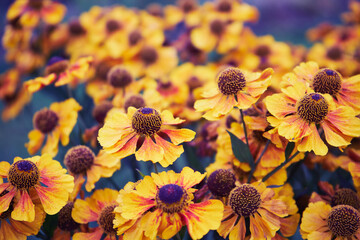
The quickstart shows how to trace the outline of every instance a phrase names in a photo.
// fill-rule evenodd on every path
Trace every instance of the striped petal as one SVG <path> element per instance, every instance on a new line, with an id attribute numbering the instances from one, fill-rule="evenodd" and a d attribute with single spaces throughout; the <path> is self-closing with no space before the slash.
<path id="1" fill-rule="evenodd" d="M 29 195 L 26 190 L 19 190 L 20 192 L 20 198 L 14 209 L 11 214 L 11 217 L 16 220 L 21 221 L 33 222 L 35 218 L 35 207 Z"/>

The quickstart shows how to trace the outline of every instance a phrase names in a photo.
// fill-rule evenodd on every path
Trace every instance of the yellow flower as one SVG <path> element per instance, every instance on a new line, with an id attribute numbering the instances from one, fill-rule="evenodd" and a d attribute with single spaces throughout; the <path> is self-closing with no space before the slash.
<path id="1" fill-rule="evenodd" d="M 307 84 L 316 92 L 324 94 L 330 94 L 333 98 L 334 101 L 338 104 L 352 107 L 358 115 L 360 112 L 360 75 L 356 75 L 348 78 L 347 77 L 343 77 L 340 73 L 333 69 L 329 68 L 324 68 L 320 69 L 317 63 L 309 61 L 311 62 L 301 63 L 299 66 L 295 67 L 293 73 L 290 73 L 284 76 L 284 81 L 282 81 L 282 87 L 289 86 L 290 81 L 286 81 L 286 78 L 292 78 Z"/>
<path id="2" fill-rule="evenodd" d="M 276 233 L 280 228 L 281 224 L 280 223 L 282 218 L 288 216 L 288 212 L 286 204 L 282 200 L 273 198 L 275 193 L 272 189 L 266 187 L 264 183 L 260 182 L 256 182 L 252 184 L 243 184 L 233 189 L 230 193 L 227 207 L 225 206 L 223 218 L 221 225 L 217 230 L 220 235 L 225 238 L 229 235 L 229 239 L 232 240 L 238 239 L 245 240 L 247 229 L 245 222 L 247 218 L 249 221 L 249 229 L 251 234 L 250 239 L 266 239 L 274 237 Z"/>
<path id="3" fill-rule="evenodd" d="M 48 0 L 37 1 L 27 0 L 16 0 L 10 7 L 7 13 L 7 19 L 12 20 L 18 17 L 20 17 L 21 24 L 27 27 L 33 27 L 37 26 L 41 18 L 47 24 L 54 25 L 58 23 L 62 20 L 64 16 L 66 11 L 66 7 L 62 4 Z"/>
<path id="4" fill-rule="evenodd" d="M 60 57 L 54 57 L 50 59 L 50 60 L 46 69 L 46 77 L 38 77 L 32 80 L 29 80 L 24 83 L 29 92 L 33 93 L 38 91 L 54 82 L 55 82 L 55 86 L 61 86 L 67 84 L 71 84 L 72 86 L 77 84 L 79 79 L 84 79 L 89 69 L 90 64 L 94 58 L 90 57 L 84 57 L 77 60 L 77 61 L 70 65 L 68 60 L 66 60 Z"/>
<path id="5" fill-rule="evenodd" d="M 197 203 L 193 203 L 193 193 L 197 190 L 191 187 L 201 182 L 205 175 L 194 171 L 186 166 L 179 174 L 172 171 L 164 172 L 157 174 L 152 173 L 151 176 L 146 176 L 139 184 L 135 186 L 135 190 L 125 193 L 122 197 L 122 212 L 121 216 L 126 219 L 137 219 L 141 218 L 138 224 L 144 231 L 144 236 L 154 240 L 157 236 L 163 239 L 169 239 L 179 232 L 183 225 L 187 225 L 189 233 L 192 239 L 200 239 L 210 230 L 219 228 L 223 210 L 223 204 L 218 200 L 209 200 Z"/>
<path id="6" fill-rule="evenodd" d="M 87 177 L 87 182 L 85 186 L 86 191 L 91 192 L 95 187 L 95 183 L 102 177 L 111 177 L 116 170 L 120 169 L 120 160 L 114 156 L 110 155 L 103 151 L 100 151 L 96 157 L 93 152 L 90 148 L 83 145 L 79 145 L 69 149 L 64 158 L 64 163 L 67 168 L 71 174 L 75 177 L 75 181 L 82 183 L 85 176 Z"/>
<path id="7" fill-rule="evenodd" d="M 324 132 L 326 141 L 333 146 L 342 148 L 350 144 L 351 138 L 360 136 L 360 119 L 356 118 L 356 114 L 351 107 L 343 106 L 337 106 L 332 97 L 328 94 L 315 93 L 309 88 L 301 82 L 295 81 L 291 86 L 282 89 L 283 93 L 273 95 L 266 98 L 265 103 L 268 110 L 274 117 L 267 117 L 270 124 L 278 129 L 278 133 L 290 141 L 298 143 L 297 151 L 304 152 L 313 150 L 316 155 L 327 155 L 328 148 L 320 137 L 318 126 L 322 128 Z"/>
<path id="8" fill-rule="evenodd" d="M 25 144 L 25 146 L 31 155 L 35 154 L 42 146 L 45 136 L 48 136 L 46 142 L 42 150 L 42 153 L 48 153 L 53 156 L 57 155 L 59 141 L 61 141 L 62 145 L 65 146 L 69 143 L 69 136 L 72 130 L 76 123 L 77 119 L 78 113 L 82 108 L 75 100 L 71 98 L 62 102 L 56 103 L 51 104 L 49 109 L 45 108 L 37 112 L 34 116 L 33 120 L 33 124 L 35 129 L 29 132 L 28 136 L 29 138 L 29 142 Z"/>
<path id="9" fill-rule="evenodd" d="M 194 138 L 195 134 L 192 130 L 186 129 L 171 129 L 170 126 L 184 122 L 178 118 L 174 119 L 173 115 L 169 111 L 165 110 L 161 114 L 153 108 L 140 108 L 137 110 L 133 107 L 129 107 L 127 114 L 115 108 L 109 112 L 104 125 L 99 131 L 98 140 L 106 152 L 119 158 L 123 158 L 135 153 L 136 160 L 148 161 L 150 160 L 154 163 L 159 162 L 164 168 L 171 164 L 181 155 L 184 150 L 180 143 L 190 141 Z M 169 138 L 172 142 L 168 141 Z"/>
<path id="10" fill-rule="evenodd" d="M 320 201 L 315 203 L 310 203 L 303 213 L 302 221 L 300 225 L 301 230 L 300 231 L 304 239 L 315 240 L 348 239 L 348 240 L 359 239 L 360 235 L 360 213 L 354 208 L 348 205 L 339 205 L 332 207 L 324 202 Z"/>
<path id="11" fill-rule="evenodd" d="M 113 226 L 113 222 L 115 215 L 114 210 L 117 206 L 116 200 L 118 193 L 118 191 L 110 189 L 103 189 L 101 190 L 96 190 L 92 195 L 84 200 L 80 199 L 76 199 L 72 213 L 72 218 L 78 223 L 83 224 L 87 224 L 93 222 L 97 222 L 98 226 L 90 229 L 92 230 L 87 233 L 80 232 L 74 234 L 73 238 L 74 240 L 93 239 L 100 239 L 103 234 L 107 235 L 107 239 L 115 239 L 116 231 Z"/>
<path id="12" fill-rule="evenodd" d="M 0 185 L 0 190 L 2 194 L 5 190 L 7 193 L 0 197 L 0 212 L 4 212 L 8 210 L 14 197 L 20 198 L 11 213 L 11 217 L 16 220 L 32 222 L 35 218 L 35 206 L 29 194 L 32 192 L 37 195 L 45 212 L 51 215 L 56 214 L 66 203 L 68 198 L 74 187 L 74 178 L 66 173 L 66 170 L 62 168 L 59 162 L 55 160 L 54 161 L 48 153 L 43 155 L 25 159 L 18 157 L 14 158 L 14 162 L 11 166 L 8 162 L 0 162 L 0 176 L 3 178 L 7 178 L 7 182 Z"/>
<path id="13" fill-rule="evenodd" d="M 273 70 L 269 68 L 260 73 L 250 73 L 230 66 L 218 74 L 217 81 L 217 87 L 211 86 L 210 90 L 203 93 L 204 99 L 196 101 L 194 106 L 197 111 L 208 111 L 202 116 L 208 120 L 218 120 L 227 114 L 235 107 L 242 109 L 247 109 L 259 99 L 262 93 L 264 93 L 270 84 L 271 75 L 273 74 Z"/>

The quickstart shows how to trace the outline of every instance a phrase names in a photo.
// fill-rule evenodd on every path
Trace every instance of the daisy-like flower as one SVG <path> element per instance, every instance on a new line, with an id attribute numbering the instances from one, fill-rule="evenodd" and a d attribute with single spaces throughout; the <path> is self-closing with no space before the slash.
<path id="1" fill-rule="evenodd" d="M 360 112 L 360 74 L 347 78 L 348 77 L 343 77 L 340 73 L 333 69 L 328 68 L 324 68 L 320 69 L 317 63 L 309 61 L 311 62 L 302 63 L 298 66 L 294 68 L 294 73 L 290 73 L 284 76 L 284 78 L 295 78 L 300 81 L 307 83 L 316 92 L 324 94 L 330 94 L 333 98 L 335 102 L 341 105 L 351 106 L 356 112 L 358 115 Z M 282 81 L 283 87 L 289 83 L 286 81 Z"/>
<path id="2" fill-rule="evenodd" d="M 351 206 L 347 205 L 339 205 L 332 207 L 328 204 L 324 202 L 320 201 L 315 203 L 310 203 L 303 213 L 302 222 L 300 225 L 301 230 L 300 231 L 304 239 L 315 240 L 348 239 L 346 240 L 360 239 L 360 213 L 356 209 Z"/>
<path id="3" fill-rule="evenodd" d="M 157 236 L 163 239 L 169 239 L 179 232 L 183 225 L 187 225 L 189 233 L 192 239 L 200 239 L 210 230 L 217 229 L 220 224 L 223 208 L 222 202 L 218 200 L 210 200 L 198 203 L 193 203 L 193 193 L 197 190 L 192 187 L 202 181 L 206 174 L 199 174 L 186 166 L 179 174 L 172 171 L 164 172 L 157 174 L 152 173 L 151 176 L 146 176 L 139 184 L 135 186 L 135 190 L 123 195 L 122 216 L 126 219 L 137 219 L 141 217 L 140 225 L 144 230 L 144 235 L 153 240 Z"/>
<path id="4" fill-rule="evenodd" d="M 66 173 L 66 170 L 62 168 L 59 162 L 55 160 L 48 154 L 25 159 L 18 157 L 14 158 L 14 162 L 11 166 L 8 162 L 0 162 L 0 176 L 7 179 L 7 182 L 0 184 L 0 194 L 6 191 L 8 192 L 0 197 L 0 212 L 4 212 L 8 210 L 14 197 L 19 199 L 16 205 L 13 205 L 13 209 L 10 216 L 15 220 L 32 222 L 35 218 L 35 206 L 29 194 L 32 192 L 37 195 L 45 212 L 51 215 L 56 214 L 66 203 L 70 194 L 74 187 L 74 178 Z"/>
<path id="5" fill-rule="evenodd" d="M 326 155 L 329 149 L 322 140 L 319 132 L 321 127 L 324 133 L 327 143 L 333 146 L 342 148 L 350 144 L 351 138 L 360 136 L 360 119 L 356 118 L 356 113 L 351 107 L 345 106 L 337 106 L 332 97 L 328 94 L 315 93 L 303 83 L 295 80 L 291 86 L 282 89 L 283 93 L 275 94 L 266 98 L 265 103 L 268 110 L 274 117 L 267 117 L 271 125 L 278 128 L 278 133 L 290 141 L 298 143 L 297 151 L 304 152 L 313 150 L 316 155 Z"/>
<path id="6" fill-rule="evenodd" d="M 280 229 L 281 218 L 288 216 L 288 212 L 286 204 L 281 199 L 273 199 L 275 194 L 273 190 L 269 188 L 266 188 L 265 184 L 261 182 L 256 182 L 252 184 L 243 184 L 234 188 L 229 194 L 228 205 L 225 206 L 223 218 L 221 225 L 217 230 L 220 235 L 225 238 L 229 235 L 229 239 L 232 240 L 238 239 L 245 240 L 247 229 L 245 222 L 249 219 L 249 228 L 251 235 L 250 239 L 269 239 L 275 236 L 276 232 Z"/>
<path id="7" fill-rule="evenodd" d="M 32 156 L 34 154 L 42 147 L 45 137 L 47 136 L 46 142 L 42 150 L 42 153 L 48 153 L 55 157 L 58 151 L 58 144 L 60 140 L 63 146 L 65 146 L 69 143 L 69 136 L 72 130 L 76 123 L 77 119 L 78 113 L 82 108 L 75 100 L 71 98 L 62 102 L 57 102 L 50 105 L 49 109 L 45 108 L 35 113 L 33 120 L 33 124 L 35 129 L 29 132 L 28 136 L 30 141 L 24 145 Z"/>
<path id="8" fill-rule="evenodd" d="M 62 20 L 64 16 L 66 11 L 66 7 L 62 4 L 55 2 L 50 1 L 52 0 L 16 0 L 10 7 L 7 13 L 7 19 L 12 20 L 20 16 L 20 21 L 22 25 L 29 27 L 33 27 L 37 26 L 41 18 L 46 24 L 57 24 Z"/>
<path id="9" fill-rule="evenodd" d="M 115 216 L 114 210 L 117 206 L 116 198 L 117 200 L 118 191 L 110 189 L 104 189 L 100 190 L 96 190 L 91 197 L 86 198 L 85 200 L 77 199 L 74 204 L 74 207 L 71 214 L 76 223 L 85 224 L 93 222 L 97 222 L 98 226 L 90 229 L 90 232 L 83 232 L 75 233 L 73 237 L 74 240 L 84 240 L 82 239 L 100 240 L 103 234 L 107 235 L 105 239 L 115 239 L 116 231 L 113 227 L 113 223 Z"/>
<path id="10" fill-rule="evenodd" d="M 269 68 L 264 70 L 262 73 L 250 73 L 233 67 L 229 67 L 218 74 L 217 81 L 217 87 L 211 86 L 210 91 L 205 91 L 202 96 L 206 99 L 197 100 L 194 106 L 197 111 L 206 111 L 203 117 L 209 120 L 217 120 L 229 113 L 235 106 L 240 109 L 244 109 L 248 108 L 260 98 L 261 94 L 265 92 L 270 83 L 271 75 L 273 74 L 273 70 Z"/>
<path id="11" fill-rule="evenodd" d="M 45 219 L 46 214 L 44 212 L 38 204 L 35 204 L 35 216 L 34 221 L 30 222 L 24 221 L 18 221 L 12 218 L 11 214 L 14 209 L 14 205 L 18 203 L 13 200 L 10 204 L 9 209 L 4 212 L 0 213 L 0 239 L 5 240 L 26 240 L 27 236 L 36 235 L 39 231 Z M 8 191 L 3 191 L 0 195 L 1 196 L 8 194 Z"/>
<path id="12" fill-rule="evenodd" d="M 185 121 L 178 118 L 174 118 L 170 111 L 166 110 L 160 113 L 154 109 L 148 107 L 136 109 L 129 106 L 127 114 L 118 109 L 114 109 L 109 112 L 104 125 L 99 131 L 98 141 L 106 152 L 119 158 L 123 158 L 135 153 L 136 160 L 148 161 L 150 160 L 154 163 L 159 162 L 164 168 L 173 163 L 184 151 L 182 146 L 177 144 L 190 141 L 194 138 L 195 132 L 188 129 L 171 129 L 170 125 L 176 125 Z"/>
<path id="13" fill-rule="evenodd" d="M 50 59 L 46 68 L 46 77 L 38 77 L 32 80 L 27 80 L 24 84 L 31 93 L 36 92 L 49 85 L 55 81 L 55 86 L 61 86 L 67 84 L 75 85 L 79 79 L 83 79 L 86 75 L 89 69 L 91 63 L 93 59 L 92 57 L 86 57 L 80 58 L 75 62 L 73 64 L 69 64 L 69 61 L 60 57 L 54 57 Z"/>
<path id="14" fill-rule="evenodd" d="M 64 161 L 65 165 L 69 171 L 75 178 L 75 182 L 80 182 L 82 183 L 85 176 L 87 177 L 87 181 L 85 185 L 86 191 L 90 192 L 95 187 L 95 183 L 102 177 L 111 177 L 116 170 L 120 169 L 120 163 L 119 159 L 101 150 L 96 157 L 91 149 L 84 145 L 79 145 L 69 149 L 65 156 Z"/>

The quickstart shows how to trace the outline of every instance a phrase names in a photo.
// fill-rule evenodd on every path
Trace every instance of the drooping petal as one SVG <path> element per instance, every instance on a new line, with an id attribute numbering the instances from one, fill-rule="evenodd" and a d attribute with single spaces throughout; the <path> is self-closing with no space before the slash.
<path id="1" fill-rule="evenodd" d="M 290 99 L 283 94 L 273 94 L 273 95 L 266 97 L 264 101 L 267 108 L 270 113 L 277 118 L 283 118 L 288 115 L 290 114 L 294 114 L 296 111 L 295 106 L 296 102 Z"/>
<path id="2" fill-rule="evenodd" d="M 183 142 L 188 142 L 194 139 L 196 132 L 193 131 L 189 129 L 163 129 L 165 130 L 161 130 L 161 132 L 166 133 L 169 137 L 170 138 L 172 143 L 176 145 L 177 145 Z"/>
<path id="3" fill-rule="evenodd" d="M 295 233 L 297 229 L 299 222 L 300 218 L 300 214 L 296 214 L 285 218 L 281 218 L 280 221 L 281 225 L 280 230 L 283 236 L 288 237 L 293 236 Z"/>
<path id="4" fill-rule="evenodd" d="M 10 167 L 10 163 L 3 161 L 4 162 L 0 162 L 0 175 L 1 177 L 5 177 L 9 174 L 8 173 Z M 0 193 L 2 192 L 1 190 Z"/>
<path id="5" fill-rule="evenodd" d="M 201 239 L 209 230 L 213 230 L 217 229 L 220 225 L 222 219 L 224 207 L 222 202 L 218 200 L 210 200 L 203 202 L 189 205 L 185 212 L 183 214 L 185 219 L 184 219 L 188 228 L 189 233 L 192 239 Z"/>
<path id="6" fill-rule="evenodd" d="M 14 207 L 14 209 L 11 214 L 11 217 L 16 220 L 21 221 L 33 222 L 35 218 L 35 207 L 29 195 L 26 190 L 19 190 L 20 192 L 20 198 L 18 202 Z"/>
<path id="7" fill-rule="evenodd" d="M 159 234 L 160 238 L 165 239 L 169 239 L 173 237 L 174 235 L 180 231 L 182 226 L 183 226 L 182 220 L 179 214 L 177 213 L 171 214 L 173 213 L 168 213 L 164 212 L 162 215 L 162 220 L 159 227 Z"/>
<path id="8" fill-rule="evenodd" d="M 154 163 L 162 161 L 164 154 L 164 149 L 155 143 L 154 142 L 151 138 L 152 137 L 145 137 L 145 139 L 142 145 L 138 151 L 136 151 L 135 155 L 137 160 L 149 161 L 149 160 L 153 162 Z"/>
<path id="9" fill-rule="evenodd" d="M 26 240 L 27 238 L 27 236 L 26 235 L 21 233 L 21 231 L 17 231 L 6 221 L 4 220 L 0 222 L 1 223 L 0 228 L 0 239 L 13 240 Z"/>
<path id="10" fill-rule="evenodd" d="M 321 138 L 314 124 L 313 124 L 311 125 L 310 126 L 311 130 L 311 134 L 303 138 L 299 143 L 298 148 L 297 146 L 298 151 L 303 152 L 305 152 L 313 150 L 316 155 L 318 155 L 323 156 L 327 154 L 328 150 L 327 146 L 325 144 Z"/>
<path id="11" fill-rule="evenodd" d="M 65 191 L 62 189 L 56 188 L 52 188 L 48 187 L 48 188 L 37 185 L 35 188 L 37 192 L 45 212 L 48 214 L 52 215 L 58 213 L 61 209 L 67 202 L 69 196 L 69 192 Z"/>
<path id="12" fill-rule="evenodd" d="M 163 158 L 158 162 L 164 167 L 166 167 L 172 164 L 176 161 L 184 151 L 183 148 L 183 146 L 177 146 L 165 140 L 156 134 L 154 134 L 156 143 L 163 151 Z"/>
<path id="13" fill-rule="evenodd" d="M 229 239 L 234 240 L 236 239 L 243 240 L 245 239 L 246 230 L 245 219 L 244 217 L 240 217 L 240 218 L 238 222 L 232 229 L 229 236 Z"/>
<path id="14" fill-rule="evenodd" d="M 238 217 L 238 215 L 234 213 L 231 207 L 229 206 L 225 206 L 224 209 L 223 219 L 221 223 L 221 224 L 217 230 L 218 234 L 224 238 L 226 238 L 232 230 L 235 224 Z"/>
<path id="15" fill-rule="evenodd" d="M 75 221 L 79 223 L 84 224 L 95 221 L 98 219 L 101 209 L 99 209 L 95 202 L 91 199 L 87 198 L 86 200 L 78 199 L 75 201 L 73 210 L 72 211 L 72 217 Z"/>
<path id="16" fill-rule="evenodd" d="M 123 211 L 122 216 L 128 219 L 133 219 L 138 218 L 142 215 L 149 209 L 154 206 L 155 206 L 155 201 L 152 199 L 146 198 L 134 192 L 126 193 L 123 197 L 123 204 L 122 209 Z"/>
<path id="17" fill-rule="evenodd" d="M 201 182 L 202 180 L 206 175 L 206 173 L 202 174 L 199 172 L 193 172 L 195 171 L 188 167 L 184 167 L 180 174 L 178 181 L 178 184 L 184 188 L 184 189 L 188 189 Z"/>
<path id="18" fill-rule="evenodd" d="M 45 144 L 41 152 L 42 154 L 47 153 L 54 157 L 56 156 L 58 152 L 58 148 L 60 136 L 60 130 L 59 128 L 55 128 L 52 132 L 47 135 L 47 139 Z"/>
<path id="19" fill-rule="evenodd" d="M 172 113 L 170 111 L 166 110 L 165 110 L 161 112 L 161 118 L 163 122 L 164 125 L 176 125 L 184 122 L 186 120 L 183 120 L 179 118 L 174 118 Z"/>
<path id="20" fill-rule="evenodd" d="M 313 131 L 317 131 L 314 123 L 310 124 L 305 121 L 298 116 L 297 115 L 293 115 L 291 116 L 287 116 L 281 123 L 278 128 L 278 133 L 282 136 L 291 141 L 295 141 L 295 142 L 313 133 Z"/>
<path id="21" fill-rule="evenodd" d="M 29 142 L 25 144 L 26 149 L 27 147 L 28 152 L 30 155 L 34 155 L 41 147 L 43 143 L 45 136 L 45 135 L 41 133 L 41 131 L 34 129 L 35 130 L 31 130 L 28 135 L 29 141 Z"/>
<path id="22" fill-rule="evenodd" d="M 10 185 L 9 183 L 5 183 L 0 185 L 3 190 L 7 189 L 8 193 L 7 193 L 3 196 L 0 197 L 0 211 L 1 213 L 7 210 L 8 210 L 10 204 L 12 200 L 17 192 L 16 188 L 11 186 Z M 1 192 L 3 192 L 2 190 Z"/>

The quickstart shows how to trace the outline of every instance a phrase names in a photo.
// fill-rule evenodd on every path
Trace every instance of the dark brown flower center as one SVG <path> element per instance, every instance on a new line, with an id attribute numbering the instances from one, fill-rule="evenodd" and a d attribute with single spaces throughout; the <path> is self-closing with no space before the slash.
<path id="1" fill-rule="evenodd" d="M 66 231 L 73 231 L 79 227 L 79 224 L 73 220 L 71 213 L 72 213 L 72 209 L 74 208 L 74 204 L 73 202 L 69 202 L 59 211 L 58 216 L 58 226 L 61 230 Z"/>
<path id="2" fill-rule="evenodd" d="M 127 110 L 130 106 L 134 107 L 138 109 L 139 108 L 145 107 L 145 101 L 141 95 L 134 95 L 130 97 L 125 101 L 124 108 L 126 110 L 127 112 Z"/>
<path id="3" fill-rule="evenodd" d="M 236 182 L 235 176 L 231 171 L 224 169 L 219 169 L 215 171 L 214 171 L 209 177 L 207 181 L 207 185 L 209 189 L 213 195 L 221 197 L 225 197 L 229 195 L 230 191 L 234 188 L 235 188 L 235 180 Z"/>
<path id="4" fill-rule="evenodd" d="M 341 88 L 342 78 L 340 74 L 336 71 L 331 69 L 326 68 L 317 72 L 314 77 L 312 85 L 315 92 L 319 92 L 325 94 L 329 94 L 335 97 L 340 90 Z"/>
<path id="5" fill-rule="evenodd" d="M 219 36 L 225 31 L 226 23 L 221 20 L 217 19 L 213 20 L 210 24 L 210 29 L 213 34 Z"/>
<path id="6" fill-rule="evenodd" d="M 28 5 L 28 6 L 32 8 L 32 9 L 39 10 L 42 8 L 43 4 L 43 0 L 29 0 Z"/>
<path id="7" fill-rule="evenodd" d="M 116 205 L 111 205 L 104 208 L 103 209 L 98 220 L 98 222 L 99 224 L 106 234 L 115 234 L 116 232 L 116 231 L 113 226 L 113 222 L 115 217 L 114 208 L 115 210 Z"/>
<path id="8" fill-rule="evenodd" d="M 135 113 L 132 118 L 132 128 L 139 134 L 147 135 L 150 136 L 154 134 L 160 130 L 162 124 L 162 120 L 160 115 L 155 109 L 149 108 L 140 108 Z"/>
<path id="9" fill-rule="evenodd" d="M 163 186 L 158 190 L 156 198 L 157 208 L 161 208 L 164 212 L 171 213 L 180 212 L 186 205 L 186 201 L 188 197 L 188 196 L 185 190 L 180 186 L 176 184 L 168 184 Z"/>
<path id="10" fill-rule="evenodd" d="M 94 162 L 95 156 L 92 150 L 86 146 L 82 145 L 81 145 L 70 148 L 67 152 L 64 159 L 64 163 L 65 165 L 71 173 L 75 174 L 79 174 L 84 173 L 92 166 Z"/>
<path id="11" fill-rule="evenodd" d="M 111 102 L 105 101 L 95 106 L 92 112 L 92 115 L 96 121 L 100 124 L 103 124 L 106 116 L 109 111 L 113 108 L 113 106 Z"/>
<path id="12" fill-rule="evenodd" d="M 203 84 L 203 83 L 198 77 L 194 76 L 190 77 L 187 81 L 188 87 L 189 85 L 190 91 L 191 91 L 197 88 L 202 86 Z"/>
<path id="13" fill-rule="evenodd" d="M 113 19 L 109 20 L 106 23 L 106 29 L 108 33 L 112 33 L 122 28 L 122 27 L 121 23 L 115 20 L 111 20 Z"/>
<path id="14" fill-rule="evenodd" d="M 156 62 L 158 58 L 158 54 L 155 48 L 151 47 L 145 47 L 141 49 L 140 53 L 140 57 L 143 62 L 147 65 L 150 65 Z"/>
<path id="15" fill-rule="evenodd" d="M 231 11 L 232 7 L 231 1 L 227 0 L 221 0 L 217 5 L 217 10 L 221 12 L 226 13 Z"/>
<path id="16" fill-rule="evenodd" d="M 141 32 L 137 30 L 135 30 L 129 34 L 129 44 L 132 46 L 137 44 L 142 38 Z"/>
<path id="17" fill-rule="evenodd" d="M 48 109 L 44 109 L 35 113 L 33 120 L 33 124 L 35 128 L 39 130 L 44 134 L 46 134 L 52 131 L 57 126 L 59 119 L 58 115 L 53 111 Z"/>
<path id="18" fill-rule="evenodd" d="M 260 194 L 257 190 L 256 188 L 249 184 L 244 184 L 240 186 L 235 188 L 230 192 L 229 199 L 229 204 L 235 213 L 236 213 L 240 216 L 248 217 L 256 212 L 260 206 L 261 202 L 261 198 Z"/>
<path id="19" fill-rule="evenodd" d="M 118 88 L 122 88 L 128 86 L 133 80 L 133 78 L 131 74 L 125 69 L 119 66 L 114 66 L 109 72 L 107 76 L 107 79 L 109 83 L 110 84 L 114 87 Z"/>
<path id="20" fill-rule="evenodd" d="M 19 189 L 28 189 L 38 184 L 40 176 L 39 171 L 36 165 L 32 162 L 28 160 L 21 160 L 12 164 L 9 170 L 8 175 L 8 179 L 11 184 Z"/>
<path id="21" fill-rule="evenodd" d="M 246 83 L 245 76 L 238 68 L 230 67 L 221 72 L 218 77 L 217 81 L 220 92 L 225 95 L 232 95 L 236 94 L 244 88 Z"/>
<path id="22" fill-rule="evenodd" d="M 355 234 L 358 230 L 360 226 L 360 215 L 358 211 L 354 208 L 350 206 L 344 205 L 339 205 L 332 208 L 327 220 L 327 224 L 329 228 L 333 234 L 334 238 L 339 236 L 340 237 L 347 237 L 349 238 Z"/>
<path id="23" fill-rule="evenodd" d="M 331 59 L 331 60 L 335 60 L 336 61 L 341 59 L 343 54 L 343 52 L 339 47 L 335 46 L 328 49 L 327 53 L 327 57 Z"/>
<path id="24" fill-rule="evenodd" d="M 260 57 L 267 57 L 270 53 L 270 48 L 266 45 L 262 45 L 258 46 L 255 50 L 255 54 Z"/>
<path id="25" fill-rule="evenodd" d="M 356 192 L 355 192 L 351 189 L 346 188 L 342 188 L 337 190 L 331 200 L 331 206 L 344 205 L 348 205 L 354 207 L 355 209 L 359 209 L 360 207 L 360 199 Z"/>
<path id="26" fill-rule="evenodd" d="M 306 121 L 310 123 L 319 123 L 323 120 L 324 120 L 326 116 L 328 113 L 328 104 L 324 97 L 320 94 L 316 93 L 312 93 L 305 95 L 303 98 L 298 101 L 297 106 L 297 112 L 300 117 Z"/>
<path id="27" fill-rule="evenodd" d="M 86 33 L 86 30 L 84 28 L 78 20 L 74 20 L 69 23 L 69 31 L 70 35 L 75 36 L 75 37 L 80 36 Z"/>

